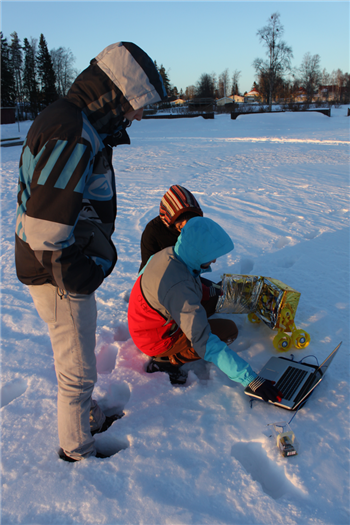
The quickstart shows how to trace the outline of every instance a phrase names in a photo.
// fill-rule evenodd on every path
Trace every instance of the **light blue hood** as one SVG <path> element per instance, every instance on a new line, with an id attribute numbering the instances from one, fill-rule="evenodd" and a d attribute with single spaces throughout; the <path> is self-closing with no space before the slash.
<path id="1" fill-rule="evenodd" d="M 195 277 L 206 271 L 211 271 L 211 267 L 207 270 L 202 269 L 201 266 L 230 252 L 234 247 L 233 242 L 223 228 L 211 219 L 203 217 L 196 217 L 189 220 L 182 230 L 180 235 L 177 240 L 174 250 L 177 257 L 184 263 Z"/>

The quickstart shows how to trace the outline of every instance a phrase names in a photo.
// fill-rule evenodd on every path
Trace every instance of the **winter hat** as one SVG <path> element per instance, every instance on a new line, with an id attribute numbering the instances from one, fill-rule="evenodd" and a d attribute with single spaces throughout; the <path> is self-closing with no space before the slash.
<path id="1" fill-rule="evenodd" d="M 196 215 L 203 216 L 203 213 L 197 201 L 191 192 L 179 185 L 172 185 L 162 198 L 160 204 L 159 215 L 164 224 L 167 226 L 173 225 L 178 218 L 185 212 L 191 212 Z"/>

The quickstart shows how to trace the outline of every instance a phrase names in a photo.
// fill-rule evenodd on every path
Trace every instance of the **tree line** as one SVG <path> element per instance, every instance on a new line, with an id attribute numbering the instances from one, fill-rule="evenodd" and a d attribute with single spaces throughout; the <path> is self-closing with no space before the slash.
<path id="1" fill-rule="evenodd" d="M 16 105 L 20 112 L 27 115 L 36 116 L 40 110 L 67 93 L 78 72 L 74 67 L 75 58 L 71 50 L 63 47 L 49 51 L 45 37 L 41 34 L 39 40 L 33 38 L 29 40 L 25 37 L 22 45 L 16 32 L 11 33 L 11 43 L 8 42 L 1 31 L 1 107 L 7 107 Z"/>
<path id="2" fill-rule="evenodd" d="M 339 98 L 342 103 L 343 93 L 347 91 L 347 97 L 349 101 L 350 77 L 348 73 L 344 73 L 339 69 L 329 74 L 325 69 L 321 70 L 321 60 L 319 54 L 311 55 L 308 51 L 304 56 L 300 67 L 293 69 L 291 62 L 293 55 L 292 48 L 282 40 L 284 28 L 280 20 L 280 14 L 276 12 L 272 14 L 265 26 L 256 32 L 259 39 L 266 51 L 266 59 L 258 58 L 254 60 L 253 65 L 256 72 L 257 81 L 255 85 L 264 101 L 271 105 L 273 100 L 290 99 L 302 88 L 305 94 L 307 102 L 311 102 L 314 95 L 321 87 L 334 86 L 338 87 Z"/>
<path id="3" fill-rule="evenodd" d="M 308 52 L 304 55 L 301 65 L 297 67 L 292 67 L 293 52 L 291 47 L 282 40 L 284 28 L 281 22 L 279 13 L 273 13 L 263 28 L 257 31 L 257 35 L 266 52 L 266 58 L 256 58 L 253 62 L 256 78 L 252 86 L 259 94 L 258 99 L 270 105 L 280 100 L 291 101 L 300 94 L 300 89 L 304 93 L 307 102 L 311 102 L 318 90 L 327 87 L 332 87 L 332 96 L 340 102 L 350 102 L 350 77 L 348 73 L 343 73 L 340 69 L 334 70 L 330 73 L 321 68 L 321 60 L 318 54 L 312 55 Z M 186 88 L 186 98 L 211 98 L 215 99 L 235 95 L 241 95 L 238 84 L 241 71 L 235 70 L 230 80 L 229 70 L 225 69 L 218 77 L 215 73 L 209 74 L 202 74 L 196 85 Z"/>
<path id="4" fill-rule="evenodd" d="M 78 72 L 74 67 L 75 58 L 71 50 L 63 47 L 49 51 L 44 35 L 41 33 L 39 40 L 24 38 L 22 46 L 16 32 L 12 32 L 10 44 L 1 34 L 1 106 L 16 106 L 36 116 L 40 109 L 48 105 L 59 97 L 66 95 Z M 253 62 L 256 78 L 252 86 L 258 92 L 261 101 L 270 105 L 275 101 L 293 101 L 301 89 L 310 103 L 317 90 L 330 85 L 333 90 L 332 97 L 340 102 L 350 102 L 350 76 L 339 69 L 328 73 L 325 69 L 321 70 L 321 60 L 319 55 L 305 54 L 300 67 L 292 67 L 293 52 L 291 47 L 282 40 L 284 30 L 279 13 L 272 13 L 265 26 L 257 31 L 258 38 L 265 50 L 265 58 L 256 58 Z M 154 62 L 162 78 L 169 98 L 173 100 L 180 98 L 184 100 L 199 98 L 218 99 L 235 95 L 241 95 L 239 88 L 240 71 L 236 69 L 231 76 L 227 67 L 220 75 L 203 73 L 195 85 L 188 86 L 184 91 L 171 84 L 169 74 L 162 63 L 159 67 L 156 61 Z"/>

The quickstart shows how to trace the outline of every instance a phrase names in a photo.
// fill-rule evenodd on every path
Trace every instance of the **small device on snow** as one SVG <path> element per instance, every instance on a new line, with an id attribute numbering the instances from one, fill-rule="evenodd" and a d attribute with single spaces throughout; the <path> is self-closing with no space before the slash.
<path id="1" fill-rule="evenodd" d="M 268 425 L 273 427 L 273 434 L 276 440 L 276 445 L 279 450 L 280 454 L 284 457 L 288 457 L 297 455 L 299 450 L 299 444 L 295 437 L 294 433 L 291 429 L 288 423 L 284 422 L 279 422 Z"/>

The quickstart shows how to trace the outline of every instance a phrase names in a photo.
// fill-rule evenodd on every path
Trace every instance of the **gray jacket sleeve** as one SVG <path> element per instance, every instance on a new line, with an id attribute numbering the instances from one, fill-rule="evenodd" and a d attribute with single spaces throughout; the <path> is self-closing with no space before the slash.
<path id="1" fill-rule="evenodd" d="M 202 292 L 202 287 L 199 280 L 189 277 L 188 279 L 172 286 L 165 295 L 163 305 L 190 341 L 194 349 L 201 358 L 205 358 L 206 346 L 211 331 L 205 310 L 201 304 Z"/>

